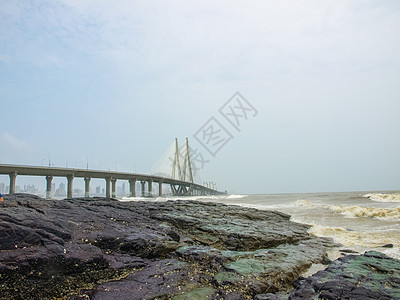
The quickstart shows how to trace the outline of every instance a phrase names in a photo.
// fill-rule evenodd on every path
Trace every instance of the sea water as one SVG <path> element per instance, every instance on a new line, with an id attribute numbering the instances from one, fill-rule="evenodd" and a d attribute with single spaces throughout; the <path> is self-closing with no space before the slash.
<path id="1" fill-rule="evenodd" d="M 276 210 L 290 215 L 292 221 L 311 225 L 309 233 L 318 236 L 331 238 L 337 243 L 342 245 L 329 252 L 329 257 L 334 260 L 341 255 L 339 250 L 349 250 L 361 253 L 370 250 L 379 251 L 391 257 L 400 259 L 400 191 L 392 192 L 353 192 L 331 193 L 283 194 L 215 196 L 205 197 L 200 196 L 192 197 L 158 197 L 147 201 L 163 201 L 181 199 L 215 202 L 265 210 Z M 120 201 L 128 201 L 143 200 L 143 198 L 124 198 Z"/>

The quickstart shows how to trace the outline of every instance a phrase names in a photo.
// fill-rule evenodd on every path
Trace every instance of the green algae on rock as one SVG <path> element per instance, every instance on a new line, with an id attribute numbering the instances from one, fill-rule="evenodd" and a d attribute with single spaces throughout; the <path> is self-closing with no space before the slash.
<path id="1" fill-rule="evenodd" d="M 382 299 L 386 300 L 393 299 L 400 299 L 400 260 L 393 259 L 379 252 L 369 251 L 362 255 L 348 255 L 335 261 L 326 269 L 318 272 L 312 276 L 299 282 L 295 290 L 291 292 L 289 299 L 372 299 Z"/>

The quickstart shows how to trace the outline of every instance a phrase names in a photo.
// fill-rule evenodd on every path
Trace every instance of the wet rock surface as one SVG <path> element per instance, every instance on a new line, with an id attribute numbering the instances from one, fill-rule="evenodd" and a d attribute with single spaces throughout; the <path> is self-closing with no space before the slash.
<path id="1" fill-rule="evenodd" d="M 379 252 L 370 251 L 362 255 L 349 255 L 335 261 L 326 269 L 318 272 L 309 278 L 298 281 L 297 286 L 291 293 L 288 299 L 388 299 L 400 299 L 400 260 L 390 258 Z"/>
<path id="2" fill-rule="evenodd" d="M 0 299 L 53 299 L 60 296 L 69 299 L 277 299 L 289 298 L 277 292 L 289 293 L 293 282 L 297 282 L 297 287 L 290 295 L 291 299 L 309 299 L 296 297 L 312 290 L 315 281 L 295 281 L 312 263 L 327 263 L 325 251 L 333 245 L 331 240 L 313 237 L 307 233 L 308 225 L 290 222 L 289 216 L 278 212 L 258 210 L 220 204 L 189 201 L 147 202 L 123 202 L 101 198 L 81 198 L 61 200 L 45 200 L 33 195 L 16 194 L 5 196 L 5 201 L 0 204 Z M 395 279 L 389 283 L 396 288 Z"/>

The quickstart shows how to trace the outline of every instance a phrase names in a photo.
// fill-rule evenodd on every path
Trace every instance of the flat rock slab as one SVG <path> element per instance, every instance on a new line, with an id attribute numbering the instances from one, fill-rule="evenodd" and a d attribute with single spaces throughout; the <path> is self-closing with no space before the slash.
<path id="1" fill-rule="evenodd" d="M 390 258 L 379 252 L 370 251 L 362 255 L 349 255 L 335 261 L 326 269 L 318 272 L 309 278 L 299 281 L 297 287 L 291 293 L 288 299 L 372 299 L 380 299 L 384 300 L 393 299 L 400 299 L 400 260 Z"/>
<path id="2" fill-rule="evenodd" d="M 0 203 L 0 299 L 53 299 L 57 297 L 65 297 L 71 299 L 217 299 L 252 299 L 255 295 L 291 291 L 292 283 L 313 263 L 326 262 L 326 250 L 334 245 L 330 240 L 315 237 L 307 233 L 309 226 L 292 222 L 289 215 L 273 211 L 263 211 L 235 206 L 195 201 L 141 202 L 120 202 L 112 199 L 98 198 L 81 198 L 61 200 L 45 200 L 37 196 L 24 194 L 5 195 L 5 201 Z"/>

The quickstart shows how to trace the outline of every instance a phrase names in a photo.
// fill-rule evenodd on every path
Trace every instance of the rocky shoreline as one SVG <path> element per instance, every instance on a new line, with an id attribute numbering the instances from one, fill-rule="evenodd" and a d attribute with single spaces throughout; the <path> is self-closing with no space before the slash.
<path id="1" fill-rule="evenodd" d="M 307 233 L 309 226 L 292 222 L 289 216 L 284 213 L 195 201 L 141 202 L 120 202 L 112 199 L 98 198 L 80 198 L 60 200 L 45 200 L 37 196 L 25 194 L 5 195 L 0 207 L 0 299 L 248 299 L 383 299 L 400 299 L 400 261 L 389 258 L 378 252 L 370 252 L 363 255 L 350 255 L 331 263 L 326 256 L 327 250 L 335 245 L 330 240 L 313 236 Z M 299 276 L 314 263 L 322 263 L 330 266 L 307 279 Z"/>

